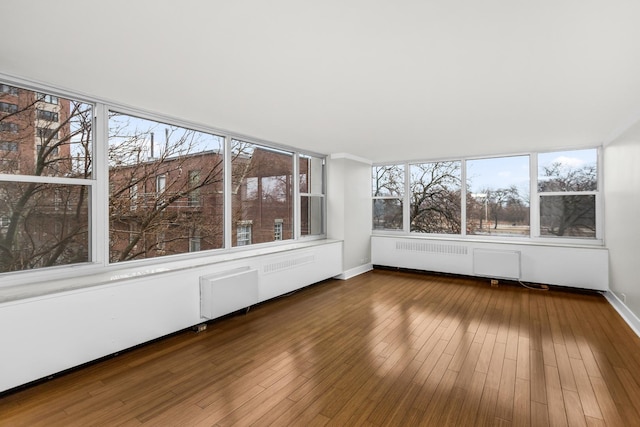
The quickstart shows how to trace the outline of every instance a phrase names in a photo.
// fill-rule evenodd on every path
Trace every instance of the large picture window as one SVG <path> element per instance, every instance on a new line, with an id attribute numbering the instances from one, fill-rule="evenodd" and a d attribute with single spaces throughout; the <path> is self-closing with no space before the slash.
<path id="1" fill-rule="evenodd" d="M 461 226 L 461 161 L 456 161 L 422 163 L 410 165 L 410 230 L 414 232 L 444 234 L 460 234 Z"/>
<path id="2" fill-rule="evenodd" d="M 467 168 L 466 226 L 467 234 L 474 235 L 510 237 L 525 237 L 530 235 L 529 194 L 530 190 L 529 186 L 530 180 L 529 156 L 513 156 L 507 157 L 468 160 L 466 164 Z"/>
<path id="3" fill-rule="evenodd" d="M 189 253 L 227 249 L 261 243 L 272 244 L 301 237 L 322 238 L 325 233 L 325 158 L 237 138 L 231 132 L 210 130 L 205 126 L 195 125 L 97 101 L 80 100 L 42 87 L 37 91 L 2 82 L 0 86 L 0 274 L 82 263 L 87 265 L 59 273 L 72 275 L 123 262 L 135 262 L 173 255 L 189 258 Z M 31 275 L 13 275 L 10 283 L 28 283 Z"/>
<path id="4" fill-rule="evenodd" d="M 110 112 L 109 117 L 109 179 L 110 183 L 109 212 L 109 262 L 115 262 L 191 252 L 198 250 L 222 248 L 223 242 L 223 190 L 224 137 L 116 112 Z M 198 245 L 194 244 L 194 234 L 197 238 Z"/>
<path id="5" fill-rule="evenodd" d="M 245 246 L 250 244 L 270 242 L 274 242 L 274 230 L 273 225 L 276 219 L 282 219 L 282 240 L 293 239 L 293 193 L 292 188 L 293 166 L 293 153 L 274 149 L 240 140 L 233 139 L 231 145 L 232 186 L 233 190 L 231 200 L 232 222 L 236 228 L 235 239 L 232 246 Z M 250 232 L 246 229 L 251 223 Z"/>
<path id="6" fill-rule="evenodd" d="M 425 234 L 471 236 L 495 239 L 535 238 L 600 239 L 599 224 L 600 200 L 598 182 L 598 149 L 589 149 L 476 159 L 383 165 L 372 166 L 373 229 Z M 407 211 L 409 215 L 408 225 L 402 221 Z"/>
<path id="7" fill-rule="evenodd" d="M 540 208 L 540 232 L 541 236 L 558 237 L 589 238 L 596 238 L 596 199 L 598 190 L 597 150 L 580 150 L 539 154 L 538 159 L 538 188 Z"/>

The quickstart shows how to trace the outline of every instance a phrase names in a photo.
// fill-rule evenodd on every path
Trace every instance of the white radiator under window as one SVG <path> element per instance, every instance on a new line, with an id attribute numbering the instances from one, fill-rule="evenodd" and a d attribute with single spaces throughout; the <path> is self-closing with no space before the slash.
<path id="1" fill-rule="evenodd" d="M 480 249 L 473 249 L 473 271 L 474 275 L 495 278 L 499 278 L 515 280 L 519 280 L 521 276 L 520 257 L 520 251 Z"/>
<path id="2" fill-rule="evenodd" d="M 247 267 L 206 275 L 200 277 L 200 300 L 201 318 L 213 319 L 253 305 L 258 302 L 258 271 Z"/>

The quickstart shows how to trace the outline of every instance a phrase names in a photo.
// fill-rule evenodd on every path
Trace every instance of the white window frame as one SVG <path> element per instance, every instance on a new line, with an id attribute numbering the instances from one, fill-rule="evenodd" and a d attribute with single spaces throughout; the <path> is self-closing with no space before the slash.
<path id="1" fill-rule="evenodd" d="M 390 229 L 374 229 L 372 223 L 372 235 L 401 235 L 417 237 L 459 240 L 481 240 L 494 242 L 515 243 L 534 243 L 579 246 L 600 246 L 604 245 L 603 218 L 604 206 L 601 192 L 603 187 L 603 175 L 602 146 L 585 146 L 543 151 L 503 154 L 497 154 L 493 156 L 427 160 L 404 162 L 377 163 L 372 165 L 372 180 L 374 168 L 384 166 L 403 165 L 405 175 L 404 194 L 400 196 L 372 196 L 372 200 L 381 199 L 399 199 L 403 201 L 403 228 L 398 230 Z M 461 190 L 462 204 L 461 212 L 462 234 L 435 234 L 410 232 L 409 208 L 410 198 L 409 168 L 410 164 L 431 163 L 438 161 L 461 161 L 461 181 L 466 183 L 467 175 L 467 161 L 485 158 L 512 157 L 529 155 L 530 193 L 529 207 L 530 223 L 530 235 L 525 237 L 511 236 L 506 237 L 494 236 L 482 236 L 470 235 L 466 233 L 466 200 L 467 192 L 466 185 L 463 185 Z M 556 193 L 544 192 L 544 196 L 555 195 L 594 195 L 596 208 L 596 233 L 595 238 L 540 236 L 539 204 L 540 194 L 538 190 L 538 172 L 537 155 L 545 153 L 588 150 L 597 149 L 597 190 L 580 192 L 560 192 Z M 371 190 L 373 194 L 373 184 Z"/>

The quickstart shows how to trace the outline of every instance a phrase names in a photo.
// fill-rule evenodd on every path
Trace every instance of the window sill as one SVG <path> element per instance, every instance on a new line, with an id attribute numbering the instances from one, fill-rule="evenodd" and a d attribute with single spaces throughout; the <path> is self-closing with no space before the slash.
<path id="1" fill-rule="evenodd" d="M 51 271 L 20 272 L 10 285 L 0 287 L 0 304 L 15 301 L 93 287 L 103 285 L 112 284 L 138 277 L 145 277 L 210 265 L 241 260 L 266 255 L 283 253 L 338 242 L 337 240 L 321 239 L 304 241 L 297 241 L 284 244 L 272 245 L 239 250 L 232 249 L 221 253 L 209 254 L 187 257 L 182 257 L 178 260 L 154 259 L 141 262 L 135 261 L 100 268 L 96 266 L 70 266 L 56 268 L 60 273 L 52 278 Z"/>

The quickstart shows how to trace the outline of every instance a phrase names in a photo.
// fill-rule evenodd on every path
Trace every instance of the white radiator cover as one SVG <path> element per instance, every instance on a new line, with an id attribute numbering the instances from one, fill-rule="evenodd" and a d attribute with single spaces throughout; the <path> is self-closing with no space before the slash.
<path id="1" fill-rule="evenodd" d="M 214 319 L 258 303 L 258 271 L 247 267 L 206 275 L 200 277 L 200 314 L 203 319 Z"/>
<path id="2" fill-rule="evenodd" d="M 376 265 L 483 277 L 517 279 L 527 282 L 597 290 L 608 290 L 609 276 L 608 249 L 602 247 L 586 247 L 551 245 L 531 243 L 492 243 L 488 242 L 387 236 L 371 236 L 371 263 Z M 519 272 L 516 271 L 516 257 L 519 257 Z"/>
<path id="3" fill-rule="evenodd" d="M 475 248 L 473 251 L 473 275 L 494 278 L 498 278 L 514 280 L 519 280 L 521 275 L 520 255 L 521 251 L 509 250 L 503 250 L 483 249 Z"/>

